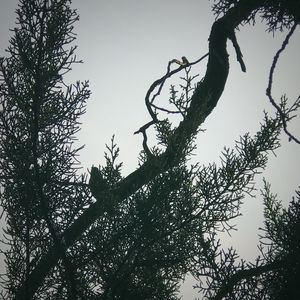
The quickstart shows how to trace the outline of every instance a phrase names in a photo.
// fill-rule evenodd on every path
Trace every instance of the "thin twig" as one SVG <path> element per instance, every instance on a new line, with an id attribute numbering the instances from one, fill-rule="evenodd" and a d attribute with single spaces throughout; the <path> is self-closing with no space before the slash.
<path id="1" fill-rule="evenodd" d="M 181 65 L 176 69 L 170 71 L 171 64 L 173 63 L 173 60 L 168 63 L 167 71 L 165 75 L 159 79 L 152 83 L 152 84 L 148 90 L 145 97 L 145 103 L 149 113 L 153 120 L 157 122 L 157 118 L 156 114 L 152 111 L 151 105 L 156 97 L 159 95 L 162 88 L 166 80 L 183 69 L 187 67 L 198 63 L 208 56 L 208 53 L 207 53 L 197 60 L 193 62 L 187 64 Z M 153 96 L 151 100 L 150 101 L 150 97 L 152 93 L 157 86 L 160 86 L 158 92 Z"/>
<path id="2" fill-rule="evenodd" d="M 300 144 L 300 140 L 298 139 L 288 131 L 287 127 L 286 116 L 279 105 L 276 103 L 271 94 L 273 79 L 274 71 L 278 61 L 280 55 L 284 50 L 288 44 L 290 38 L 294 32 L 298 24 L 299 23 L 295 22 L 283 42 L 281 47 L 274 56 L 272 64 L 270 69 L 269 76 L 268 86 L 266 90 L 266 94 L 269 99 L 269 100 L 274 107 L 275 107 L 279 114 L 281 118 L 283 126 L 284 132 L 289 136 L 289 140 L 292 140 L 299 144 Z"/>
<path id="3" fill-rule="evenodd" d="M 171 110 L 161 107 L 158 106 L 154 104 L 151 104 L 155 109 L 165 112 L 169 114 L 176 114 L 181 113 L 182 115 L 181 111 L 175 111 Z"/>
<path id="4" fill-rule="evenodd" d="M 146 130 L 151 126 L 158 123 L 157 115 L 153 109 L 153 108 L 170 113 L 176 113 L 160 107 L 153 104 L 155 99 L 160 93 L 164 85 L 165 81 L 173 75 L 186 68 L 198 63 L 208 56 L 208 53 L 207 53 L 201 57 L 197 60 L 191 63 L 186 60 L 184 64 L 182 64 L 177 68 L 171 71 L 170 70 L 172 64 L 178 60 L 172 60 L 168 62 L 167 71 L 165 75 L 159 79 L 153 82 L 146 94 L 145 99 L 145 103 L 148 111 L 152 119 L 152 120 L 144 125 L 134 132 L 134 134 L 143 133 L 143 147 L 146 153 L 150 154 L 151 153 L 147 145 L 147 139 Z M 150 100 L 151 93 L 159 86 L 158 91 L 153 95 Z"/>

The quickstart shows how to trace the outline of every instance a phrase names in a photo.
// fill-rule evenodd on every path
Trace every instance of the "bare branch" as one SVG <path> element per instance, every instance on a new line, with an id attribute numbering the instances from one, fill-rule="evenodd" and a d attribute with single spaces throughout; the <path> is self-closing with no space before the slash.
<path id="1" fill-rule="evenodd" d="M 180 114 L 178 113 L 182 114 L 182 112 L 178 110 L 179 111 L 175 111 L 171 110 L 161 107 L 158 106 L 154 104 L 152 104 L 153 107 L 158 110 L 165 112 L 169 114 Z"/>
<path id="2" fill-rule="evenodd" d="M 147 109 L 149 113 L 153 120 L 144 125 L 138 130 L 134 134 L 143 133 L 143 147 L 145 152 L 149 155 L 153 155 L 149 149 L 147 143 L 147 137 L 146 130 L 151 126 L 158 123 L 157 115 L 153 108 L 170 113 L 178 113 L 157 106 L 153 103 L 156 97 L 160 94 L 166 80 L 173 75 L 186 68 L 190 66 L 198 63 L 208 56 L 208 53 L 207 53 L 195 61 L 190 63 L 185 57 L 182 57 L 182 62 L 176 59 L 169 61 L 166 74 L 162 77 L 154 82 L 150 87 L 146 94 L 145 98 L 145 102 Z M 180 65 L 176 70 L 170 71 L 171 66 L 174 62 Z M 154 89 L 159 86 L 158 91 L 153 95 L 150 100 L 150 97 Z"/>
<path id="3" fill-rule="evenodd" d="M 280 54 L 282 53 L 288 44 L 290 38 L 293 34 L 298 24 L 296 21 L 293 26 L 291 28 L 289 32 L 283 42 L 281 47 L 274 56 L 272 64 L 270 69 L 269 76 L 268 86 L 266 90 L 266 94 L 269 99 L 271 103 L 276 109 L 280 116 L 283 124 L 283 128 L 284 132 L 288 135 L 289 139 L 294 141 L 299 144 L 300 144 L 300 140 L 298 139 L 292 134 L 288 131 L 287 126 L 286 118 L 287 118 L 286 114 L 282 111 L 281 107 L 277 104 L 273 98 L 271 93 L 274 73 Z"/>
<path id="4" fill-rule="evenodd" d="M 165 75 L 159 79 L 157 80 L 151 85 L 146 94 L 145 101 L 146 106 L 150 115 L 153 119 L 154 120 L 156 120 L 156 116 L 152 110 L 150 105 L 154 102 L 155 98 L 159 95 L 166 80 L 183 69 L 190 66 L 198 63 L 203 60 L 203 59 L 209 55 L 209 53 L 207 53 L 194 62 L 182 64 L 177 68 L 171 71 L 170 70 L 171 64 L 177 60 L 171 60 L 168 64 L 167 71 Z M 159 89 L 157 93 L 150 99 L 150 97 L 152 93 L 157 86 L 159 86 Z"/>
<path id="5" fill-rule="evenodd" d="M 229 38 L 232 42 L 233 46 L 235 49 L 237 57 L 237 61 L 240 63 L 241 69 L 244 72 L 246 72 L 246 67 L 242 58 L 243 56 L 237 41 L 235 33 L 234 30 L 234 28 L 230 34 L 229 33 Z"/>

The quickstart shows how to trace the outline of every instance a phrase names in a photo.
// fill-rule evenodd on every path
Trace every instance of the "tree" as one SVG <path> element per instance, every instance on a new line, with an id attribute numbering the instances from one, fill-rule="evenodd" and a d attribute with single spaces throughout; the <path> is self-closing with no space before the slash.
<path id="1" fill-rule="evenodd" d="M 272 97 L 272 78 L 278 57 L 299 21 L 299 10 L 294 1 L 219 1 L 212 7 L 217 15 L 223 15 L 213 24 L 209 41 L 209 53 L 194 62 L 173 60 L 168 63 L 166 74 L 151 85 L 145 97 L 145 103 L 151 119 L 136 132 L 144 136 L 139 168 L 126 177 L 121 174 L 122 164 L 117 161 L 119 150 L 113 138 L 105 153 L 106 165 L 91 168 L 90 175 L 78 175 L 76 155 L 79 149 L 74 149 L 72 143 L 79 128 L 78 118 L 83 114 L 89 94 L 87 82 L 68 86 L 63 78 L 77 60 L 75 54 L 73 24 L 79 18 L 68 0 L 21 0 L 18 10 L 18 24 L 8 50 L 9 57 L 1 61 L 1 111 L 0 115 L 1 141 L 1 183 L 3 187 L 1 202 L 7 216 L 6 241 L 10 248 L 6 252 L 7 272 L 5 280 L 5 299 L 176 299 L 180 281 L 188 271 L 198 277 L 203 275 L 210 279 L 208 288 L 201 286 L 208 297 L 235 299 L 242 296 L 253 297 L 263 292 L 267 295 L 283 295 L 286 285 L 277 292 L 274 287 L 281 275 L 278 270 L 286 266 L 285 261 L 296 256 L 292 243 L 285 248 L 281 244 L 286 235 L 291 242 L 297 235 L 299 218 L 297 201 L 293 202 L 289 211 L 281 213 L 266 186 L 266 237 L 271 240 L 277 252 L 261 250 L 265 257 L 254 265 L 234 264 L 235 254 L 233 250 L 220 252 L 216 237 L 218 231 L 231 229 L 227 222 L 238 216 L 242 198 L 254 189 L 254 176 L 267 164 L 267 152 L 278 148 L 280 129 L 284 130 L 293 141 L 299 141 L 287 130 L 287 124 L 299 106 L 299 98 L 289 108 L 285 97 L 278 106 Z M 273 117 L 266 115 L 259 132 L 253 137 L 246 133 L 237 143 L 235 150 L 225 149 L 220 168 L 215 163 L 204 167 L 189 164 L 188 160 L 195 146 L 194 139 L 202 124 L 217 104 L 225 86 L 229 68 L 226 44 L 228 39 L 233 43 L 242 71 L 246 69 L 234 31 L 240 25 L 252 22 L 259 12 L 266 21 L 270 31 L 287 28 L 291 30 L 271 68 L 267 95 L 279 112 Z M 167 79 L 180 71 L 184 73 L 180 95 L 175 86 L 171 86 L 169 106 L 159 107 L 155 102 Z M 192 66 L 208 57 L 207 71 L 203 79 L 194 84 L 197 77 L 191 74 Z M 154 127 L 158 143 L 153 149 L 148 146 L 147 135 L 149 127 Z M 290 232 L 281 234 L 277 219 L 289 224 Z M 181 118 L 179 125 L 172 124 L 168 115 L 177 113 Z M 290 264 L 284 271 L 295 270 L 300 271 Z M 290 276 L 289 284 L 294 285 Z"/>
<path id="2" fill-rule="evenodd" d="M 44 284 L 52 286 L 58 280 L 62 271 L 69 287 L 70 298 L 75 292 L 72 264 L 65 249 L 61 235 L 80 212 L 90 201 L 87 190 L 81 184 L 83 179 L 76 175 L 76 156 L 79 149 L 72 149 L 74 136 L 78 129 L 78 117 L 84 113 L 86 100 L 89 96 L 88 86 L 87 82 L 66 86 L 62 78 L 64 74 L 76 60 L 73 47 L 66 49 L 73 40 L 72 25 L 78 18 L 65 2 L 33 1 L 21 1 L 17 11 L 19 27 L 15 29 L 8 49 L 9 57 L 1 60 L 1 169 L 3 192 L 1 202 L 7 217 L 7 242 L 10 248 L 6 253 L 8 297 L 13 297 L 23 283 L 26 294 L 29 287 L 28 276 L 45 249 L 54 244 L 62 255 L 62 265 L 57 265 L 56 269 Z"/>
<path id="3" fill-rule="evenodd" d="M 283 209 L 280 203 L 270 191 L 270 186 L 266 181 L 263 193 L 265 208 L 265 226 L 259 247 L 262 256 L 257 258 L 255 263 L 248 263 L 239 259 L 235 250 L 231 248 L 226 251 L 220 248 L 219 242 L 211 235 L 206 242 L 208 243 L 207 252 L 202 249 L 198 255 L 199 263 L 195 268 L 200 281 L 198 288 L 203 291 L 208 298 L 219 299 L 299 299 L 300 291 L 298 284 L 299 280 L 299 259 L 300 255 L 299 246 L 299 192 L 296 193 L 296 198 L 291 201 L 288 209 Z M 207 280 L 205 284 L 202 278 L 203 274 Z"/>

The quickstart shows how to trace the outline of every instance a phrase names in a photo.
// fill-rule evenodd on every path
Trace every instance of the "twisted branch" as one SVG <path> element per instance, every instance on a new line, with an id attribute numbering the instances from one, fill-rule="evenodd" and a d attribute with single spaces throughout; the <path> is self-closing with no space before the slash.
<path id="1" fill-rule="evenodd" d="M 159 109 L 163 111 L 171 112 L 163 108 L 157 107 L 154 103 L 155 98 L 160 95 L 162 89 L 167 79 L 179 72 L 183 69 L 196 64 L 203 60 L 203 59 L 209 55 L 209 53 L 207 53 L 201 57 L 197 60 L 193 62 L 189 62 L 185 59 L 183 63 L 175 59 L 169 61 L 167 68 L 166 74 L 158 80 L 154 81 L 148 90 L 145 97 L 145 104 L 152 120 L 147 123 L 134 132 L 134 134 L 143 133 L 143 148 L 147 155 L 153 155 L 149 149 L 147 145 L 147 137 L 146 130 L 151 126 L 159 122 L 157 115 L 153 109 Z M 175 63 L 179 64 L 179 67 L 171 71 L 171 65 Z M 159 85 L 158 91 L 153 95 L 151 99 L 149 98 L 153 92 Z"/>
<path id="2" fill-rule="evenodd" d="M 280 55 L 284 50 L 288 44 L 290 38 L 293 34 L 298 24 L 296 21 L 293 26 L 291 28 L 289 32 L 284 40 L 280 49 L 278 50 L 273 59 L 269 74 L 268 86 L 266 90 L 266 94 L 269 99 L 271 103 L 276 109 L 280 116 L 282 121 L 283 127 L 284 132 L 288 135 L 289 139 L 294 141 L 299 144 L 300 144 L 300 140 L 295 137 L 294 135 L 289 132 L 287 128 L 286 115 L 282 110 L 280 106 L 277 104 L 273 98 L 271 93 L 273 80 L 274 71 L 278 61 Z M 299 97 L 296 101 L 300 101 Z"/>

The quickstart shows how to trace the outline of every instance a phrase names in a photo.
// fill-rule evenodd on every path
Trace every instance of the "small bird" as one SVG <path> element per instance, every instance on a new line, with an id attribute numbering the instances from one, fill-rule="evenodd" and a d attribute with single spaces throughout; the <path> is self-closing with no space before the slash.
<path id="1" fill-rule="evenodd" d="M 184 56 L 182 56 L 182 65 L 188 65 L 189 63 L 188 59 Z"/>
<path id="2" fill-rule="evenodd" d="M 101 202 L 101 206 L 100 206 L 103 211 L 103 212 L 107 212 L 109 215 L 113 215 L 115 211 L 115 205 L 116 205 L 113 197 L 108 193 L 109 189 L 109 185 L 108 183 L 103 176 L 103 175 L 100 168 L 92 167 L 91 170 L 90 175 L 89 186 L 92 194 L 95 198 L 96 200 Z"/>
<path id="3" fill-rule="evenodd" d="M 177 59 L 173 59 L 169 62 L 171 63 L 175 63 L 182 66 L 189 65 L 189 63 L 188 59 L 184 56 L 182 56 L 182 61 L 181 61 Z"/>
<path id="4" fill-rule="evenodd" d="M 108 185 L 105 179 L 104 179 L 100 169 L 96 168 L 97 167 L 92 166 L 90 174 L 89 186 L 92 194 L 96 199 L 99 198 L 100 194 L 108 189 Z"/>

